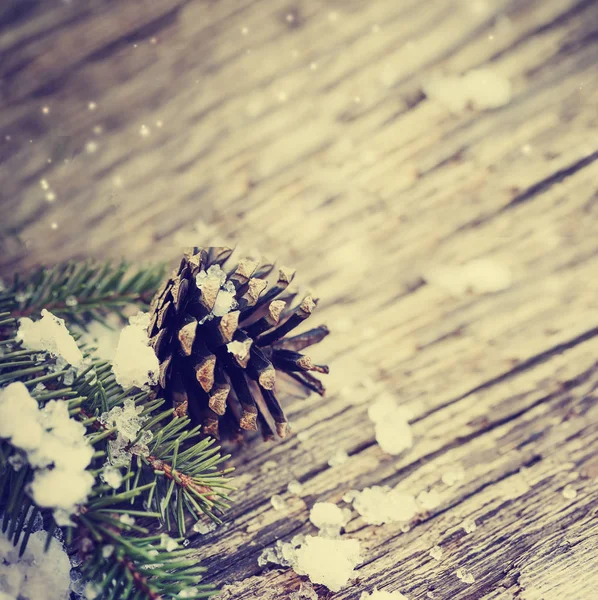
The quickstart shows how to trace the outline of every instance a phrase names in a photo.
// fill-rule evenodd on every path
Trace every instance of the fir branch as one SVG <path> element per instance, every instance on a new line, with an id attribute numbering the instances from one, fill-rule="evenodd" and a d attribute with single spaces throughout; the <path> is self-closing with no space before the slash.
<path id="1" fill-rule="evenodd" d="M 133 267 L 125 262 L 118 263 L 85 261 L 63 263 L 50 267 L 40 267 L 25 278 L 15 275 L 12 282 L 6 290 L 0 294 L 0 327 L 10 324 L 10 320 L 31 315 L 44 308 L 57 315 L 82 324 L 90 320 L 96 320 L 108 313 L 132 303 L 145 307 L 149 304 L 164 275 L 166 270 L 164 265 L 143 268 Z M 9 312 L 10 318 L 4 315 Z"/>

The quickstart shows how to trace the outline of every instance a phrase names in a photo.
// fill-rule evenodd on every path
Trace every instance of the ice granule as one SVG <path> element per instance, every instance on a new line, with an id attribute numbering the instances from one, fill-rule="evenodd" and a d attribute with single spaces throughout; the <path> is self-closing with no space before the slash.
<path id="1" fill-rule="evenodd" d="M 296 552 L 296 563 L 294 570 L 301 575 L 307 575 L 312 583 L 318 583 L 324 585 L 335 593 L 345 586 L 355 573 L 354 569 L 360 560 L 360 544 L 358 540 L 350 539 L 336 539 L 307 536 L 305 541 Z"/>
<path id="2" fill-rule="evenodd" d="M 320 530 L 320 535 L 328 537 L 335 537 L 339 535 L 341 528 L 345 526 L 351 515 L 344 511 L 333 503 L 325 502 L 318 502 L 312 507 L 309 518 L 312 524 Z"/>
<path id="3" fill-rule="evenodd" d="M 455 573 L 456 577 L 466 584 L 471 584 L 475 582 L 475 579 L 473 575 L 464 568 L 460 568 L 455 571 Z"/>
<path id="4" fill-rule="evenodd" d="M 31 534 L 25 552 L 22 557 L 18 557 L 18 550 L 4 534 L 0 532 L 0 593 L 4 593 L 6 598 L 13 600 L 17 598 L 36 600 L 40 599 L 68 600 L 71 581 L 70 573 L 71 567 L 69 559 L 61 543 L 53 537 L 48 550 L 44 551 L 48 532 L 41 530 Z"/>
<path id="5" fill-rule="evenodd" d="M 211 532 L 215 530 L 217 526 L 215 522 L 211 520 L 208 522 L 201 521 L 201 520 L 194 524 L 192 528 L 194 532 L 204 535 Z"/>
<path id="6" fill-rule="evenodd" d="M 119 469 L 112 466 L 106 466 L 100 475 L 101 480 L 112 488 L 114 489 L 118 489 L 122 483 L 123 479 L 122 473 Z"/>
<path id="7" fill-rule="evenodd" d="M 340 449 L 329 459 L 328 464 L 330 467 L 334 467 L 339 466 L 345 463 L 349 458 L 349 457 L 346 451 Z"/>
<path id="8" fill-rule="evenodd" d="M 130 317 L 129 324 L 121 331 L 112 366 L 116 380 L 124 389 L 132 387 L 142 388 L 156 383 L 159 369 L 159 361 L 154 351 L 149 345 L 147 330 L 150 318 L 148 313 L 139 312 L 136 316 Z"/>
<path id="9" fill-rule="evenodd" d="M 568 484 L 563 488 L 562 493 L 563 497 L 567 499 L 572 499 L 576 498 L 577 494 L 577 491 L 572 485 Z"/>
<path id="10" fill-rule="evenodd" d="M 122 523 L 129 526 L 133 526 L 135 523 L 135 518 L 125 513 L 121 515 L 119 519 L 121 523 Z"/>
<path id="11" fill-rule="evenodd" d="M 23 347 L 29 350 L 48 352 L 55 357 L 61 357 L 69 364 L 78 369 L 84 365 L 84 357 L 76 342 L 67 329 L 64 320 L 57 317 L 44 308 L 41 312 L 41 320 L 35 321 L 26 317 L 20 319 L 16 339 L 22 343 Z"/>
<path id="12" fill-rule="evenodd" d="M 107 544 L 102 547 L 102 555 L 104 559 L 106 559 L 113 555 L 113 551 L 114 553 L 115 548 L 112 544 Z"/>
<path id="13" fill-rule="evenodd" d="M 182 590 L 177 594 L 177 598 L 194 598 L 199 592 L 198 588 L 192 587 L 190 587 L 183 590 Z"/>
<path id="14" fill-rule="evenodd" d="M 298 591 L 290 593 L 289 600 L 318 600 L 318 595 L 311 584 L 312 583 L 306 582 L 302 582 Z"/>
<path id="15" fill-rule="evenodd" d="M 130 443 L 136 440 L 143 424 L 147 419 L 141 416 L 144 407 L 135 405 L 134 399 L 125 399 L 123 406 L 115 406 L 109 411 L 102 414 L 99 419 L 102 424 L 109 428 L 116 428 L 118 437 L 109 441 L 108 445 L 109 451 L 109 463 L 115 467 L 128 466 L 132 454 L 140 454 L 144 455 L 148 453 L 147 444 L 152 438 L 151 431 L 143 432 L 138 443 L 131 447 Z"/>
<path id="16" fill-rule="evenodd" d="M 353 506 L 362 517 L 367 524 L 380 525 L 387 523 L 410 521 L 417 514 L 417 506 L 413 496 L 399 492 L 386 486 L 374 486 L 370 488 L 366 488 L 357 495 L 353 501 Z"/>
<path id="17" fill-rule="evenodd" d="M 505 77 L 487 68 L 472 70 L 461 76 L 449 76 L 433 79 L 423 84 L 423 91 L 428 98 L 445 106 L 450 111 L 454 113 L 460 113 L 470 106 L 477 110 L 486 110 L 500 107 L 509 103 L 512 96 L 512 87 L 510 81 Z"/>
<path id="18" fill-rule="evenodd" d="M 241 360 L 245 359 L 250 350 L 250 348 L 253 342 L 251 339 L 247 339 L 245 342 L 235 341 L 230 342 L 226 345 L 228 352 L 236 356 Z"/>
<path id="19" fill-rule="evenodd" d="M 391 455 L 397 455 L 412 446 L 413 442 L 412 432 L 408 422 L 409 415 L 406 410 L 398 406 L 393 397 L 388 394 L 382 394 L 379 399 L 370 406 L 368 410 L 368 415 L 375 425 L 375 433 L 376 439 L 382 450 Z"/>
<path id="20" fill-rule="evenodd" d="M 212 309 L 212 314 L 216 317 L 220 317 L 224 316 L 237 307 L 237 303 L 235 299 L 236 290 L 232 282 L 228 281 L 224 285 L 218 293 L 215 303 Z"/>
<path id="21" fill-rule="evenodd" d="M 290 494 L 296 495 L 300 495 L 303 490 L 303 486 L 299 481 L 295 480 L 292 480 L 288 485 L 287 489 Z"/>
<path id="22" fill-rule="evenodd" d="M 359 600 L 407 600 L 407 597 L 402 594 L 398 591 L 388 592 L 390 591 L 380 591 L 375 588 L 369 595 L 366 591 L 362 593 Z"/>
<path id="23" fill-rule="evenodd" d="M 179 545 L 177 541 L 171 538 L 166 534 L 160 534 L 160 546 L 165 549 L 168 553 L 178 549 Z"/>
<path id="24" fill-rule="evenodd" d="M 467 518 L 469 519 L 465 519 L 462 523 L 461 526 L 467 534 L 468 533 L 472 533 L 476 530 L 477 526 L 475 520 L 470 518 Z"/>
<path id="25" fill-rule="evenodd" d="M 286 503 L 282 496 L 276 494 L 272 496 L 270 500 L 272 505 L 275 510 L 280 511 L 284 510 L 286 507 Z"/>
<path id="26" fill-rule="evenodd" d="M 442 554 L 443 556 L 443 551 L 441 547 L 437 545 L 430 549 L 429 553 L 432 558 L 436 560 L 441 560 Z"/>

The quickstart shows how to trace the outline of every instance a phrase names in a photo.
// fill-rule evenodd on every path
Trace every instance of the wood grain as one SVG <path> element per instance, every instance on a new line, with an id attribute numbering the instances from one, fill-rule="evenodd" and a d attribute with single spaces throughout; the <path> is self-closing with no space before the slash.
<path id="1" fill-rule="evenodd" d="M 320 598 L 353 599 L 374 588 L 402 591 L 409 599 L 589 600 L 596 594 L 598 566 L 598 415 L 596 404 L 598 345 L 597 47 L 598 11 L 593 1 L 560 0 L 298 1 L 207 0 L 51 2 L 10 0 L 0 14 L 0 173 L 2 272 L 73 257 L 126 255 L 138 260 L 175 259 L 181 246 L 230 239 L 299 268 L 304 286 L 315 288 L 321 299 L 315 319 L 329 323 L 335 333 L 317 348 L 315 357 L 331 363 L 328 397 L 289 398 L 288 409 L 297 436 L 271 446 L 252 439 L 234 453 L 240 491 L 223 527 L 194 541 L 214 583 L 227 585 L 222 598 L 285 598 L 301 581 L 293 572 L 262 569 L 256 560 L 264 547 L 299 532 L 312 533 L 307 517 L 313 503 L 324 498 L 340 503 L 344 492 L 384 482 L 414 494 L 431 489 L 441 494 L 441 505 L 417 517 L 407 531 L 396 525 L 367 526 L 356 514 L 345 534 L 362 540 L 364 554 L 357 581 L 336 595 L 319 588 Z M 462 73 L 477 67 L 489 68 L 511 80 L 513 99 L 501 109 L 453 113 L 424 95 L 421 88 L 432 76 Z M 383 390 L 393 393 L 413 414 L 414 448 L 397 458 L 386 456 L 376 444 L 366 405 Z M 445 274 L 482 258 L 489 273 L 509 272 L 512 281 L 491 294 L 457 289 Z M 330 469 L 326 463 L 339 448 L 349 452 L 349 462 Z M 465 477 L 454 485 L 443 484 L 442 475 L 460 466 Z M 453 573 L 463 566 L 475 576 L 474 584 L 464 584 Z M 269 497 L 282 493 L 288 510 L 274 512 Z M 301 498 L 285 492 L 292 478 L 305 485 Z M 460 524 L 474 518 L 478 528 L 468 535 Z M 438 562 L 428 552 L 437 543 L 445 552 Z M 578 492 L 574 499 L 562 494 L 567 484 Z M 41 179 L 56 196 L 49 203 Z"/>

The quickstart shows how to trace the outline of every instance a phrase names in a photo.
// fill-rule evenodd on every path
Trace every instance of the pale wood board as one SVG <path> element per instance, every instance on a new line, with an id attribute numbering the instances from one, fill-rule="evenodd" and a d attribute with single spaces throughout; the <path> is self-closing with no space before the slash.
<path id="1" fill-rule="evenodd" d="M 334 332 L 312 354 L 331 365 L 328 398 L 290 399 L 287 405 L 296 436 L 268 446 L 255 439 L 235 451 L 239 490 L 223 527 L 193 542 L 213 584 L 235 584 L 223 598 L 283 598 L 300 585 L 294 572 L 262 569 L 256 561 L 263 548 L 297 533 L 313 533 L 308 510 L 318 500 L 340 501 L 346 491 L 376 484 L 398 485 L 408 493 L 438 490 L 442 502 L 405 528 L 398 525 L 368 526 L 355 514 L 345 534 L 362 540 L 364 551 L 356 583 L 333 595 L 318 587 L 320 598 L 355 599 L 375 586 L 419 599 L 590 600 L 598 587 L 598 410 L 596 403 L 598 348 L 598 95 L 597 58 L 598 9 L 594 1 L 554 0 L 380 0 L 294 1 L 207 0 L 48 2 L 11 0 L 0 11 L 0 174 L 2 273 L 68 257 L 128 257 L 135 260 L 174 260 L 183 246 L 229 239 L 298 268 L 304 285 L 315 289 L 321 300 L 314 321 L 329 323 Z M 462 73 L 477 67 L 489 67 L 512 81 L 513 99 L 501 109 L 454 114 L 422 93 L 422 87 L 433 75 Z M 398 458 L 388 456 L 376 445 L 367 403 L 386 390 L 413 413 L 414 446 Z M 443 269 L 481 258 L 512 277 L 511 284 L 494 293 L 460 293 L 441 284 Z M 464 467 L 464 479 L 449 487 L 441 477 L 457 465 Z M 349 452 L 349 462 L 331 469 L 326 463 L 339 448 Z M 475 576 L 474 584 L 464 584 L 453 573 L 463 566 Z M 293 478 L 305 485 L 300 498 L 285 491 Z M 271 495 L 283 494 L 288 510 L 274 511 Z M 436 543 L 445 551 L 439 562 L 428 554 Z M 474 518 L 478 529 L 466 534 L 460 524 Z M 574 499 L 562 495 L 566 484 L 578 491 Z M 56 197 L 48 203 L 42 178 Z"/>

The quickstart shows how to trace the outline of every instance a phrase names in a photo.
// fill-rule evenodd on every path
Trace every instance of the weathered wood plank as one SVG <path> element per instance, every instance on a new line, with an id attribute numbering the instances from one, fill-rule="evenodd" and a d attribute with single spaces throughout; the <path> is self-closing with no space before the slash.
<path id="1" fill-rule="evenodd" d="M 289 399 L 288 410 L 297 436 L 272 446 L 251 439 L 235 456 L 240 492 L 223 528 L 194 542 L 215 584 L 237 582 L 229 598 L 282 598 L 300 582 L 296 574 L 258 568 L 257 558 L 265 545 L 310 530 L 307 511 L 319 499 L 339 500 L 348 489 L 383 483 L 400 485 L 411 494 L 435 488 L 442 504 L 417 518 L 406 533 L 398 526 L 370 527 L 355 517 L 346 534 L 362 540 L 365 551 L 357 583 L 332 597 L 351 600 L 375 586 L 404 592 L 410 600 L 429 598 L 551 599 L 588 600 L 598 582 L 595 518 L 598 438 L 595 388 L 598 347 L 597 218 L 596 73 L 598 16 L 593 1 L 579 0 L 388 2 L 318 2 L 191 1 L 98 3 L 30 3 L 29 19 L 16 19 L 0 38 L 3 74 L 0 123 L 1 270 L 81 255 L 174 258 L 182 245 L 228 238 L 294 265 L 321 298 L 316 318 L 329 323 L 334 331 L 313 353 L 332 364 L 328 398 Z M 511 103 L 497 110 L 453 114 L 420 91 L 430 77 L 488 66 L 512 82 Z M 413 415 L 414 447 L 396 460 L 384 455 L 375 443 L 366 403 L 382 389 L 394 393 Z M 494 293 L 467 292 L 465 264 L 486 259 L 486 277 L 503 282 Z M 461 465 L 464 478 L 452 487 L 442 483 L 443 472 Z M 340 447 L 351 455 L 347 464 L 330 469 L 326 463 Z M 272 510 L 269 497 L 281 492 L 289 503 L 285 513 Z M 305 485 L 301 498 L 285 493 L 289 481 L 298 478 Z M 453 574 L 461 566 L 473 572 L 476 582 L 467 586 Z M 459 526 L 466 517 L 476 518 L 477 530 L 467 535 Z M 427 554 L 436 543 L 446 550 L 440 563 Z M 39 180 L 45 179 L 56 199 L 48 203 Z M 578 491 L 567 500 L 561 491 L 568 482 Z M 277 471 L 262 469 L 275 460 Z"/>

